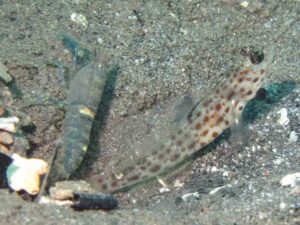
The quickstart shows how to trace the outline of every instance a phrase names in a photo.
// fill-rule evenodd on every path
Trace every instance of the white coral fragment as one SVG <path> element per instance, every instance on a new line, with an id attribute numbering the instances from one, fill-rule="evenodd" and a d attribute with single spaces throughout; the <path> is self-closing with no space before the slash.
<path id="1" fill-rule="evenodd" d="M 283 177 L 280 181 L 281 186 L 285 187 L 290 186 L 290 187 L 294 187 L 298 184 L 300 183 L 300 172 L 296 172 L 298 173 L 290 174 L 289 174 Z"/>
<path id="2" fill-rule="evenodd" d="M 81 14 L 77 13 L 72 13 L 71 16 L 71 20 L 76 23 L 79 24 L 80 24 L 85 27 L 89 26 L 88 25 L 88 22 L 85 16 Z"/>
<path id="3" fill-rule="evenodd" d="M 281 108 L 280 111 L 277 112 L 280 114 L 280 117 L 277 122 L 278 124 L 284 126 L 288 124 L 289 123 L 289 119 L 287 115 L 288 113 L 287 114 L 287 109 L 285 108 Z"/>
<path id="4" fill-rule="evenodd" d="M 48 170 L 48 166 L 46 162 L 40 159 L 29 159 L 21 157 L 17 154 L 13 154 L 12 157 L 14 161 L 11 163 L 6 172 L 9 187 L 15 191 L 23 190 L 32 195 L 37 195 L 40 190 L 40 176 L 46 174 Z"/>

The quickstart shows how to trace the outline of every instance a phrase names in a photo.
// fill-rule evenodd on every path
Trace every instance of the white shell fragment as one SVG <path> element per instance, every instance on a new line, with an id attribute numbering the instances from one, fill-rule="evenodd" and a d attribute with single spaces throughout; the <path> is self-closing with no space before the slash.
<path id="1" fill-rule="evenodd" d="M 16 129 L 16 125 L 19 121 L 19 118 L 17 117 L 6 117 L 4 118 L 0 118 L 0 130 L 2 130 L 7 131 L 12 133 L 16 133 L 17 127 Z"/>
<path id="2" fill-rule="evenodd" d="M 46 162 L 40 159 L 29 159 L 21 157 L 17 154 L 13 154 L 12 157 L 14 161 L 8 166 L 6 173 L 7 178 L 9 187 L 15 191 L 23 190 L 32 195 L 37 195 L 40 190 L 40 176 L 46 174 L 48 170 L 48 166 Z"/>
<path id="3" fill-rule="evenodd" d="M 249 6 L 249 2 L 247 1 L 242 1 L 240 4 L 241 7 L 246 8 Z"/>
<path id="4" fill-rule="evenodd" d="M 161 186 L 162 186 L 159 190 L 160 193 L 163 193 L 171 191 L 170 190 L 165 182 L 160 178 L 158 178 L 158 181 Z"/>
<path id="5" fill-rule="evenodd" d="M 285 108 L 281 108 L 280 111 L 277 112 L 280 114 L 280 117 L 277 122 L 278 124 L 284 126 L 288 124 L 289 123 L 289 119 L 287 115 L 288 113 L 287 114 L 287 109 Z"/>
<path id="6" fill-rule="evenodd" d="M 289 142 L 294 143 L 292 142 L 297 142 L 298 140 L 298 136 L 296 132 L 295 131 L 291 131 L 289 137 Z"/>
<path id="7" fill-rule="evenodd" d="M 1 123 L 0 121 L 0 130 L 2 130 L 7 131 L 12 133 L 16 133 L 16 125 L 13 123 Z"/>
<path id="8" fill-rule="evenodd" d="M 281 186 L 285 187 L 290 186 L 290 187 L 294 187 L 298 184 L 300 184 L 300 172 L 296 172 L 298 173 L 290 174 L 289 174 L 282 178 L 280 181 Z"/>
<path id="9" fill-rule="evenodd" d="M 199 196 L 200 196 L 198 192 L 192 192 L 194 193 L 189 193 L 182 195 L 181 199 L 182 197 L 183 201 L 187 202 L 185 201 L 188 201 L 190 199 L 195 198 L 199 198 Z"/>
<path id="10" fill-rule="evenodd" d="M 17 117 L 7 117 L 5 118 L 0 118 L 0 123 L 18 123 L 19 122 L 19 118 Z"/>

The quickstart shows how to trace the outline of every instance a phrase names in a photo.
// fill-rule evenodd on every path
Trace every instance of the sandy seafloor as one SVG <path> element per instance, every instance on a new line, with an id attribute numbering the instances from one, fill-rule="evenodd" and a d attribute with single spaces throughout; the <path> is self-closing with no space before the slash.
<path id="1" fill-rule="evenodd" d="M 227 0 L 205 1 L 199 0 L 171 1 L 90 1 L 86 0 L 46 1 L 0 1 L 0 61 L 8 67 L 22 95 L 10 95 L 5 85 L 0 82 L 1 102 L 28 115 L 37 129 L 27 135 L 32 148 L 31 156 L 49 160 L 54 152 L 55 141 L 61 136 L 64 111 L 57 106 L 34 104 L 49 98 L 64 100 L 68 96 L 67 80 L 75 69 L 72 56 L 57 37 L 59 31 L 63 31 L 72 35 L 88 48 L 101 50 L 110 64 L 119 68 L 118 72 L 107 86 L 99 114 L 100 122 L 95 125 L 93 135 L 95 139 L 87 159 L 74 179 L 79 179 L 110 170 L 127 154 L 134 144 L 142 140 L 151 132 L 158 133 L 166 128 L 174 115 L 183 96 L 188 96 L 196 101 L 200 98 L 208 95 L 221 76 L 233 65 L 241 47 L 250 45 L 263 48 L 272 47 L 274 56 L 264 85 L 271 90 L 274 84 L 280 87 L 276 93 L 282 97 L 260 102 L 262 106 L 268 108 L 267 112 L 261 113 L 247 125 L 249 132 L 237 131 L 240 136 L 246 135 L 247 144 L 237 146 L 232 138 L 225 138 L 209 149 L 207 153 L 198 157 L 176 174 L 166 179 L 170 192 L 159 193 L 161 186 L 156 182 L 115 195 L 120 199 L 120 208 L 109 212 L 93 211 L 76 212 L 69 208 L 50 205 L 41 205 L 22 200 L 16 194 L 8 194 L 7 190 L 0 190 L 0 224 L 196 224 L 300 224 L 300 197 L 292 194 L 292 188 L 282 188 L 278 182 L 283 176 L 300 171 L 300 142 L 289 142 L 290 131 L 300 132 L 300 88 L 299 84 L 300 66 L 299 60 L 300 52 L 300 0 L 277 1 L 273 0 L 252 0 L 247 7 L 243 1 Z M 289 121 L 287 125 L 278 125 L 278 110 L 287 108 Z M 71 13 L 78 13 L 85 17 L 87 24 L 71 21 Z M 225 185 L 231 185 L 210 196 L 209 191 Z M 196 192 L 198 196 L 182 200 L 184 194 Z M 183 187 L 173 187 L 176 180 L 183 183 Z M 30 102 L 34 105 L 20 108 Z M 286 87 L 284 81 L 290 81 Z"/>

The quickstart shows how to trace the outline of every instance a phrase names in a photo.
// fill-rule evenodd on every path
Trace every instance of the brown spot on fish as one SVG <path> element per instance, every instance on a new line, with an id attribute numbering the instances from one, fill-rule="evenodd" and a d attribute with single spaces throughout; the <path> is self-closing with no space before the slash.
<path id="1" fill-rule="evenodd" d="M 260 78 L 255 78 L 253 81 L 253 83 L 256 83 L 259 79 Z"/>
<path id="2" fill-rule="evenodd" d="M 160 170 L 160 165 L 154 165 L 154 166 L 150 168 L 150 172 L 154 173 Z"/>
<path id="3" fill-rule="evenodd" d="M 128 181 L 133 181 L 139 179 L 140 175 L 141 174 L 137 174 L 135 175 L 134 175 L 130 177 L 127 178 Z"/>
<path id="4" fill-rule="evenodd" d="M 215 107 L 215 108 L 218 112 L 222 107 L 220 103 L 218 103 Z"/>
<path id="5" fill-rule="evenodd" d="M 98 178 L 98 182 L 101 183 L 105 180 L 104 179 L 102 176 Z"/>
<path id="6" fill-rule="evenodd" d="M 239 106 L 238 110 L 241 111 L 243 110 L 243 106 Z"/>
<path id="7" fill-rule="evenodd" d="M 179 139 L 176 143 L 177 146 L 181 146 L 183 142 L 180 140 Z"/>
<path id="8" fill-rule="evenodd" d="M 108 188 L 107 184 L 102 184 L 101 189 L 103 190 L 107 190 Z"/>
<path id="9" fill-rule="evenodd" d="M 146 171 L 146 167 L 144 166 L 140 166 L 140 169 L 144 171 L 145 169 Z"/>
<path id="10" fill-rule="evenodd" d="M 227 114 L 229 112 L 230 108 L 229 106 L 228 106 L 225 111 Z"/>
<path id="11" fill-rule="evenodd" d="M 208 100 L 202 104 L 204 105 L 202 106 L 206 107 L 214 100 L 210 99 Z"/>
<path id="12" fill-rule="evenodd" d="M 156 155 L 158 152 L 157 151 L 153 151 L 152 154 L 152 155 Z"/>
<path id="13" fill-rule="evenodd" d="M 216 122 L 216 125 L 218 125 L 223 122 L 223 117 L 222 116 L 218 118 Z"/>
<path id="14" fill-rule="evenodd" d="M 238 79 L 239 84 L 240 83 L 245 79 L 242 77 Z"/>
<path id="15" fill-rule="evenodd" d="M 118 184 L 118 182 L 117 181 L 113 181 L 111 184 L 112 187 L 116 187 Z"/>
<path id="16" fill-rule="evenodd" d="M 230 101 L 231 99 L 235 94 L 234 90 L 233 92 L 232 90 L 227 97 L 227 100 Z"/>
<path id="17" fill-rule="evenodd" d="M 250 90 L 245 94 L 249 96 L 252 95 L 253 92 Z"/>
<path id="18" fill-rule="evenodd" d="M 247 70 L 243 70 L 245 71 L 242 71 L 238 74 L 242 75 L 245 75 L 249 73 L 251 71 Z"/>
<path id="19" fill-rule="evenodd" d="M 218 137 L 219 133 L 217 132 L 213 132 L 212 135 L 213 139 L 214 138 Z"/>
<path id="20" fill-rule="evenodd" d="M 179 155 L 181 154 L 177 153 L 175 154 L 171 157 L 171 161 L 175 161 L 181 156 Z"/>
<path id="21" fill-rule="evenodd" d="M 188 145 L 188 148 L 193 149 L 195 147 L 196 143 L 194 140 L 193 142 Z"/>
<path id="22" fill-rule="evenodd" d="M 225 120 L 225 124 L 228 126 L 229 125 L 229 121 L 227 120 Z"/>
<path id="23" fill-rule="evenodd" d="M 220 90 L 218 89 L 216 89 L 215 93 L 218 94 L 220 93 Z"/>
<path id="24" fill-rule="evenodd" d="M 198 122 L 195 126 L 195 127 L 197 130 L 201 129 L 202 125 L 199 123 Z"/>
<path id="25" fill-rule="evenodd" d="M 200 146 L 202 147 L 206 145 L 208 143 L 204 142 L 200 142 Z"/>
<path id="26" fill-rule="evenodd" d="M 265 69 L 261 69 L 260 72 L 261 74 L 265 73 Z"/>
<path id="27" fill-rule="evenodd" d="M 202 132 L 202 136 L 206 136 L 207 135 L 209 131 L 207 130 L 206 130 Z"/>
<path id="28" fill-rule="evenodd" d="M 240 94 L 241 93 L 245 92 L 245 88 L 241 88 L 240 90 Z"/>
<path id="29" fill-rule="evenodd" d="M 197 112 L 196 116 L 199 117 L 201 116 L 201 111 Z"/>
<path id="30" fill-rule="evenodd" d="M 203 120 L 204 123 L 207 123 L 209 121 L 209 117 L 207 116 L 205 116 Z"/>

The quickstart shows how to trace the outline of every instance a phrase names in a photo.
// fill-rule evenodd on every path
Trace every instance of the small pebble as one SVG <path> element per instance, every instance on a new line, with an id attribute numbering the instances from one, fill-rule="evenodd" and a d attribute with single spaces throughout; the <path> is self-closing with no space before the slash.
<path id="1" fill-rule="evenodd" d="M 300 196 L 300 185 L 296 186 L 292 189 L 292 194 L 296 196 Z"/>
<path id="2" fill-rule="evenodd" d="M 184 183 L 182 182 L 178 179 L 176 179 L 174 183 L 174 187 L 176 188 L 180 188 L 184 186 Z"/>
<path id="3" fill-rule="evenodd" d="M 5 144 L 3 145 L 8 145 L 12 144 L 14 140 L 12 135 L 7 132 L 1 131 L 0 132 L 0 143 Z"/>
<path id="4" fill-rule="evenodd" d="M 291 143 L 296 142 L 298 141 L 298 136 L 296 132 L 295 131 L 291 131 L 290 134 L 289 138 L 289 142 L 293 142 Z"/>
<path id="5" fill-rule="evenodd" d="M 10 74 L 6 72 L 8 71 L 8 69 L 4 64 L 0 62 L 0 78 L 6 83 L 10 83 L 12 80 L 12 78 Z"/>
<path id="6" fill-rule="evenodd" d="M 282 211 L 286 209 L 287 208 L 287 204 L 283 202 L 281 202 L 279 206 L 280 210 Z"/>

